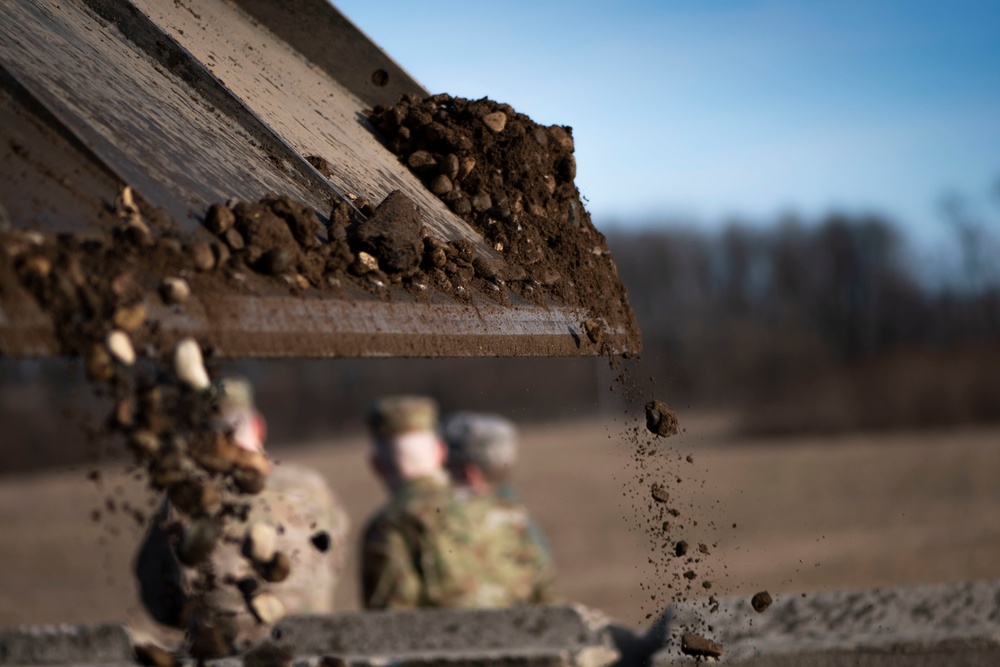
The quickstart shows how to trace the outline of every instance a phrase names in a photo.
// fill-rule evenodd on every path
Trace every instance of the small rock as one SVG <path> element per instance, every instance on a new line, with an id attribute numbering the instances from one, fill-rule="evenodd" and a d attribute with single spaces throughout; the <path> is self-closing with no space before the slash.
<path id="1" fill-rule="evenodd" d="M 469 215 L 472 211 L 472 206 L 468 198 L 464 196 L 461 196 L 450 203 L 450 208 L 457 214 L 455 215 L 464 216 Z"/>
<path id="2" fill-rule="evenodd" d="M 212 205 L 208 210 L 205 217 L 205 227 L 214 234 L 220 236 L 224 234 L 232 228 L 235 222 L 235 215 L 229 207 L 218 203 Z"/>
<path id="3" fill-rule="evenodd" d="M 460 170 L 460 162 L 458 156 L 453 153 L 449 153 L 445 157 L 439 165 L 439 172 L 452 180 L 456 179 Z"/>
<path id="4" fill-rule="evenodd" d="M 692 633 L 685 633 L 682 637 L 681 646 L 681 650 L 684 654 L 699 657 L 706 657 L 717 658 L 722 655 L 723 649 L 721 645 L 699 635 Z"/>
<path id="5" fill-rule="evenodd" d="M 704 543 L 699 543 L 698 548 L 699 552 L 703 554 L 708 555 L 710 552 L 708 546 Z"/>
<path id="6" fill-rule="evenodd" d="M 756 612 L 761 613 L 770 607 L 773 601 L 771 595 L 766 591 L 762 591 L 753 595 L 751 601 L 751 605 Z"/>
<path id="7" fill-rule="evenodd" d="M 201 391 L 208 389 L 212 384 L 204 364 L 199 344 L 192 338 L 186 338 L 177 344 L 174 355 L 174 369 L 177 376 L 182 382 L 194 390 Z"/>
<path id="8" fill-rule="evenodd" d="M 502 260 L 492 259 L 477 255 L 473 261 L 473 266 L 476 276 L 485 280 L 494 281 L 500 280 L 502 275 L 505 264 Z"/>
<path id="9" fill-rule="evenodd" d="M 366 252 L 362 251 L 357 254 L 356 260 L 352 268 L 353 272 L 357 275 L 365 275 L 370 272 L 377 271 L 379 267 L 377 259 L 372 255 Z"/>
<path id="10" fill-rule="evenodd" d="M 271 249 L 263 254 L 257 264 L 258 269 L 268 275 L 276 276 L 286 272 L 291 269 L 294 258 L 290 250 L 282 245 Z"/>
<path id="11" fill-rule="evenodd" d="M 491 208 L 493 204 L 492 200 L 488 193 L 480 192 L 474 195 L 471 201 L 472 206 L 475 211 L 480 212 L 485 211 Z"/>
<path id="12" fill-rule="evenodd" d="M 135 217 L 127 222 L 123 231 L 125 238 L 135 245 L 146 246 L 152 245 L 154 242 L 153 236 L 151 231 L 144 221 L 139 217 Z"/>
<path id="13" fill-rule="evenodd" d="M 663 503 L 668 502 L 670 497 L 669 493 L 664 486 L 658 483 L 654 483 L 651 488 L 651 493 L 652 497 L 656 502 Z"/>
<path id="14" fill-rule="evenodd" d="M 311 536 L 310 541 L 315 548 L 322 553 L 324 553 L 328 551 L 331 545 L 331 539 L 329 533 L 325 531 L 319 531 Z"/>
<path id="15" fill-rule="evenodd" d="M 134 646 L 134 650 L 137 662 L 146 667 L 175 667 L 178 663 L 176 657 L 164 649 L 152 644 L 139 644 Z"/>
<path id="16" fill-rule="evenodd" d="M 215 268 L 216 262 L 215 254 L 210 244 L 203 242 L 195 242 L 190 249 L 190 254 L 196 268 L 201 271 L 210 271 Z"/>
<path id="17" fill-rule="evenodd" d="M 122 307 L 116 310 L 113 316 L 113 323 L 119 328 L 127 332 L 132 332 L 139 328 L 145 321 L 147 313 L 145 305 L 141 302 L 130 306 Z"/>
<path id="18" fill-rule="evenodd" d="M 572 136 L 568 128 L 561 126 L 554 125 L 549 127 L 549 135 L 555 142 L 559 149 L 565 152 L 572 152 L 574 149 L 574 144 Z"/>
<path id="19" fill-rule="evenodd" d="M 440 174 L 434 178 L 430 185 L 430 188 L 433 193 L 438 196 L 443 196 L 452 191 L 453 185 L 450 179 L 446 175 Z"/>
<path id="20" fill-rule="evenodd" d="M 177 551 L 178 558 L 182 564 L 191 567 L 203 562 L 213 551 L 220 533 L 219 522 L 213 518 L 202 517 L 193 520 L 188 528 L 184 533 Z"/>
<path id="21" fill-rule="evenodd" d="M 251 599 L 249 607 L 251 611 L 260 623 L 268 625 L 272 625 L 281 619 L 285 613 L 285 609 L 283 603 L 275 595 L 266 592 L 257 595 Z"/>
<path id="22" fill-rule="evenodd" d="M 427 173 L 437 169 L 438 165 L 432 154 L 427 151 L 419 150 L 412 153 L 407 160 L 408 166 L 415 171 L 422 173 Z"/>
<path id="23" fill-rule="evenodd" d="M 287 579 L 291 571 L 291 560 L 287 555 L 281 552 L 277 552 L 269 563 L 263 566 L 258 566 L 258 571 L 263 579 L 270 583 L 279 583 Z"/>
<path id="24" fill-rule="evenodd" d="M 211 513 L 221 505 L 221 496 L 213 484 L 204 480 L 189 479 L 178 482 L 170 487 L 168 491 L 168 496 L 172 504 L 180 511 L 188 516 L 197 516 Z"/>
<path id="25" fill-rule="evenodd" d="M 261 565 L 269 563 L 275 557 L 277 540 L 277 532 L 272 525 L 261 522 L 255 522 L 246 528 L 242 549 L 243 555 L 255 563 Z"/>
<path id="26" fill-rule="evenodd" d="M 24 266 L 24 270 L 32 276 L 39 279 L 45 279 L 51 274 L 52 268 L 52 263 L 47 258 L 40 256 L 33 256 L 25 261 Z"/>
<path id="27" fill-rule="evenodd" d="M 106 343 L 108 350 L 115 359 L 125 366 L 130 366 L 136 361 L 136 355 L 131 341 L 127 333 L 117 329 L 110 332 L 107 337 Z"/>
<path id="28" fill-rule="evenodd" d="M 600 343 L 603 337 L 604 329 L 600 322 L 593 320 L 588 320 L 583 323 L 583 327 L 589 340 L 594 344 Z"/>
<path id="29" fill-rule="evenodd" d="M 262 492 L 266 485 L 266 473 L 256 469 L 246 468 L 237 468 L 232 473 L 231 478 L 236 487 L 238 492 L 248 495 L 256 495 Z"/>
<path id="30" fill-rule="evenodd" d="M 674 552 L 677 557 L 681 557 L 687 554 L 688 550 L 688 543 L 684 540 L 679 540 L 675 545 Z"/>
<path id="31" fill-rule="evenodd" d="M 131 428 L 135 423 L 135 405 L 130 399 L 121 399 L 116 404 L 113 416 L 114 423 L 119 426 L 125 428 Z"/>
<path id="32" fill-rule="evenodd" d="M 85 364 L 85 371 L 88 378 L 93 381 L 102 381 L 110 379 L 114 374 L 114 369 L 111 356 L 106 348 L 99 344 L 93 344 L 86 355 Z"/>
<path id="33" fill-rule="evenodd" d="M 223 267 L 232 255 L 230 249 L 227 245 L 219 243 L 213 243 L 212 247 L 216 262 L 215 263 L 216 268 Z"/>
<path id="34" fill-rule="evenodd" d="M 499 133 L 505 128 L 507 121 L 507 117 L 505 113 L 501 111 L 497 111 L 483 116 L 482 121 L 485 126 L 494 133 Z"/>
<path id="35" fill-rule="evenodd" d="M 161 282 L 160 291 L 161 295 L 165 302 L 172 304 L 177 304 L 182 303 L 188 299 L 191 293 L 190 287 L 185 279 L 177 277 L 167 277 Z"/>
<path id="36" fill-rule="evenodd" d="M 142 457 L 153 457 L 159 452 L 160 446 L 160 441 L 156 434 L 147 430 L 139 430 L 132 433 L 128 440 L 128 445 L 134 452 Z"/>
<path id="37" fill-rule="evenodd" d="M 459 170 L 457 176 L 458 180 L 462 180 L 472 172 L 476 165 L 475 157 L 467 156 L 460 159 L 459 164 Z"/>
<path id="38" fill-rule="evenodd" d="M 245 246 L 245 242 L 243 237 L 237 229 L 231 228 L 225 232 L 223 238 L 226 244 L 231 250 L 236 251 L 242 250 Z"/>
<path id="39" fill-rule="evenodd" d="M 654 400 L 647 403 L 645 407 L 646 417 L 646 426 L 649 431 L 659 436 L 668 437 L 678 433 L 678 421 L 674 412 L 665 404 L 659 401 Z"/>

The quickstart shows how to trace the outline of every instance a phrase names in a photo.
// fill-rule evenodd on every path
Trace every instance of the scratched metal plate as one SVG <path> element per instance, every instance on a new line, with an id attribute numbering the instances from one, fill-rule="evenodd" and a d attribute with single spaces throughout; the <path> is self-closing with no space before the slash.
<path id="1" fill-rule="evenodd" d="M 455 216 L 376 140 L 362 112 L 373 103 L 393 101 L 401 92 L 427 92 L 324 0 L 264 0 L 8 0 L 0 6 L 0 156 L 4 160 L 0 191 L 1 212 L 15 227 L 49 232 L 100 233 L 113 223 L 108 209 L 121 185 L 129 184 L 182 228 L 201 235 L 199 217 L 210 204 L 233 197 L 251 201 L 269 193 L 285 193 L 325 213 L 335 199 L 349 193 L 377 201 L 399 188 L 420 205 L 429 228 L 440 238 L 469 238 L 485 253 L 493 253 L 476 231 Z M 596 346 L 581 344 L 582 309 L 521 304 L 504 307 L 484 298 L 466 306 L 444 298 L 420 303 L 401 293 L 386 303 L 362 292 L 339 296 L 317 294 L 295 297 L 263 290 L 253 297 L 216 288 L 200 292 L 183 312 L 157 312 L 168 335 L 197 335 L 228 357 L 576 355 L 596 353 Z M 14 290 L 0 296 L 0 356 L 43 356 L 60 354 L 49 320 L 26 293 Z M 640 343 L 611 326 L 607 337 L 616 351 L 637 350 Z M 333 169 L 328 178 L 317 172 L 304 157 L 324 156 Z"/>

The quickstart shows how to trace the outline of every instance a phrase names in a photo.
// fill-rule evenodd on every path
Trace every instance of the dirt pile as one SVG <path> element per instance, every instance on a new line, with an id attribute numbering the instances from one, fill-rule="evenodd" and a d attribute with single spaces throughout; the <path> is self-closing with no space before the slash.
<path id="1" fill-rule="evenodd" d="M 494 265 L 493 270 L 520 297 L 539 304 L 551 300 L 592 309 L 604 320 L 603 325 L 637 332 L 634 318 L 603 235 L 595 229 L 575 184 L 576 165 L 571 127 L 540 125 L 508 106 L 487 99 L 473 100 L 442 94 L 423 99 L 411 94 L 389 107 L 378 106 L 369 114 L 373 124 L 383 135 L 386 145 L 454 212 L 480 232 L 503 261 Z M 592 342 L 600 341 L 600 331 L 593 322 L 585 330 Z"/>

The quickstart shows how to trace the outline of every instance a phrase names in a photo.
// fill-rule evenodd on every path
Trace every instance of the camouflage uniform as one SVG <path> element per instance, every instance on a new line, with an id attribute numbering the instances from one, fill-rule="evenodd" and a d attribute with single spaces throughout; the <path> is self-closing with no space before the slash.
<path id="1" fill-rule="evenodd" d="M 324 613 L 332 611 L 334 590 L 344 562 L 349 521 L 343 506 L 317 471 L 282 463 L 268 477 L 265 489 L 257 496 L 245 497 L 251 504 L 250 521 L 269 523 L 278 529 L 277 549 L 287 554 L 292 562 L 291 574 L 282 583 L 263 583 L 258 591 L 270 590 L 282 601 L 286 613 Z M 228 520 L 221 538 L 207 563 L 194 568 L 184 567 L 177 561 L 172 544 L 176 541 L 169 526 L 187 521 L 165 500 L 146 533 L 136 558 L 135 567 L 143 603 L 153 618 L 164 625 L 185 628 L 191 620 L 192 606 L 221 610 L 240 639 L 253 639 L 262 629 L 249 612 L 242 593 L 226 579 L 231 577 L 237 580 L 252 573 L 252 565 L 239 552 L 247 523 Z M 196 579 L 208 571 L 217 583 L 199 600 L 195 601 Z M 330 539 L 330 546 L 324 554 L 311 543 L 311 536 L 325 530 Z"/>
<path id="2" fill-rule="evenodd" d="M 521 507 L 455 490 L 443 474 L 438 477 L 425 477 L 410 481 L 397 490 L 392 499 L 369 523 L 364 532 L 361 557 L 363 604 L 368 608 L 463 607 L 500 607 L 526 603 L 544 603 L 551 600 L 551 570 L 528 533 L 527 515 Z"/>

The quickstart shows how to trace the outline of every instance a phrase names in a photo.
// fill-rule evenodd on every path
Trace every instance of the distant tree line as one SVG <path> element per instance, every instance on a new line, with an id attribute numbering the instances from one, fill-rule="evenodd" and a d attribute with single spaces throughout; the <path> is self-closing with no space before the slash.
<path id="1" fill-rule="evenodd" d="M 681 408 L 703 406 L 736 408 L 745 432 L 771 435 L 807 431 L 936 426 L 1000 420 L 1000 285 L 995 275 L 983 273 L 949 286 L 929 283 L 906 251 L 903 236 L 879 218 L 834 215 L 811 225 L 787 221 L 768 226 L 733 225 L 714 233 L 668 226 L 635 230 L 612 229 L 607 237 L 643 333 L 644 353 L 631 372 L 638 380 L 653 378 L 657 395 Z M 297 360 L 227 363 L 223 370 L 245 374 L 254 381 L 275 442 L 327 437 L 362 428 L 364 408 L 379 394 L 421 391 L 436 396 L 445 410 L 470 409 L 500 412 L 520 421 L 575 418 L 634 409 L 618 386 L 606 359 Z M 78 428 L 80 422 L 99 423 L 104 406 L 83 383 L 79 362 L 5 362 L 0 363 L 0 420 L 7 440 L 0 450 L 0 471 L 79 460 L 100 454 L 99 445 L 87 445 Z M 961 262 L 962 266 L 991 268 L 990 262 Z M 970 249 L 981 254 L 984 235 Z"/>

